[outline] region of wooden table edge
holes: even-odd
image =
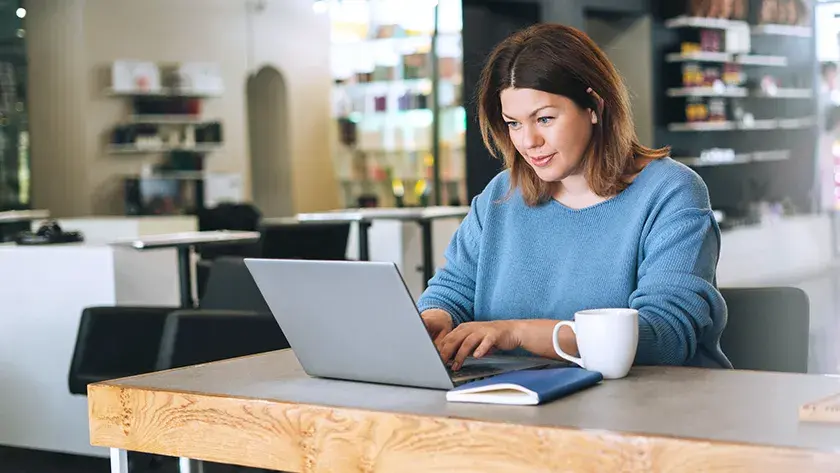
[[[372,465],[393,465],[393,471],[529,471],[579,471],[571,465],[591,471],[743,471],[779,471],[840,472],[840,450],[818,450],[628,432],[557,426],[534,426],[456,417],[443,417],[291,402],[287,401],[135,386],[124,382],[105,381],[88,386],[90,444],[95,446],[285,471],[373,471]],[[413,445],[410,439],[433,438],[432,447]]]

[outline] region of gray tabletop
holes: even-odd
[[[147,236],[146,237],[114,241],[111,245],[120,246],[127,246],[139,250],[169,248],[197,245],[240,243],[254,242],[260,239],[260,232],[228,231],[220,231],[185,232]]]
[[[637,367],[625,379],[605,381],[600,385],[543,406],[511,406],[447,403],[444,391],[439,391],[310,378],[303,371],[291,349],[262,355],[204,365],[188,369],[156,373],[110,382],[114,384],[161,390],[198,392],[214,395],[253,398],[439,417],[449,417],[537,426],[565,427],[781,447],[791,447],[827,451],[840,450],[840,426],[800,422],[797,410],[802,404],[840,392],[840,378],[827,376],[664,367]]]
[[[468,214],[470,208],[466,206],[435,206],[431,207],[387,208],[375,208],[343,209],[330,211],[298,214],[296,218],[300,221],[340,221],[349,222],[383,220],[397,220],[416,221],[443,218],[461,218]]]
[[[20,211],[6,211],[0,212],[0,224],[5,223],[11,223],[29,221],[49,218],[50,213],[46,210],[24,210]]]

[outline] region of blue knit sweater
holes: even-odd
[[[639,342],[635,364],[659,364],[713,367],[732,367],[718,345],[727,317],[726,305],[716,287],[715,275],[720,245],[720,232],[711,210],[706,185],[691,169],[669,158],[651,162],[627,189],[611,199],[584,209],[573,210],[553,200],[535,207],[526,206],[518,189],[509,195],[509,172],[501,172],[472,202],[470,212],[455,233],[445,253],[446,264],[436,272],[417,304],[421,311],[433,308],[443,309],[452,316],[455,323],[509,319],[543,319],[572,320],[576,311],[590,308],[627,307],[639,310]]]

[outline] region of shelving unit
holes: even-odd
[[[112,66],[112,86],[103,90],[106,96],[126,100],[131,113],[121,123],[116,123],[104,151],[109,154],[146,156],[160,154],[164,158],[155,165],[146,160],[138,161],[138,173],[123,176],[127,215],[193,213],[203,208],[206,202],[205,188],[208,180],[217,176],[206,171],[205,160],[208,155],[224,148],[222,121],[203,118],[202,107],[204,99],[222,97],[223,90],[217,66],[210,64],[158,64],[146,61],[116,61]],[[239,175],[233,175],[235,181]]]
[[[335,122],[333,159],[345,207],[462,204],[466,197],[464,146],[466,119],[462,96],[462,60],[460,0],[405,2],[401,0],[370,0],[366,2],[328,2],[332,28],[333,118]]]
[[[670,145],[674,158],[695,169],[706,182],[709,189],[713,207],[726,210],[727,214],[749,213],[759,202],[788,202],[800,212],[813,211],[814,148],[816,123],[812,29],[810,24],[782,24],[767,20],[767,11],[760,8],[762,0],[742,0],[748,7],[741,18],[711,18],[687,15],[688,8],[701,8],[697,2],[666,0],[655,0],[652,4],[654,11],[653,39],[655,54],[660,60],[654,88],[662,91],[656,100],[655,139],[657,145]]]

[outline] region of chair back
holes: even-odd
[[[168,316],[164,329],[156,366],[158,370],[174,368],[222,360],[242,356],[289,348],[288,342],[273,316],[267,313],[200,310],[178,310]]]
[[[88,307],[83,310],[81,317],[75,346],[68,375],[69,390],[73,394],[86,395],[88,383],[147,373],[154,371],[167,315],[177,308],[173,307]]]
[[[806,293],[800,289],[791,287],[769,287],[765,288],[733,288],[720,290],[728,308],[728,318],[727,325],[721,337],[721,348],[736,369],[806,373],[808,368],[809,336],[809,300]]]
[[[263,297],[246,266],[242,257],[219,257],[212,262],[209,273],[208,279],[199,304],[199,309],[220,310],[250,311],[258,313],[271,313]]]
[[[262,257],[277,259],[337,260],[345,260],[350,229],[350,223],[321,222],[315,223],[306,223],[276,224],[265,224],[262,228]]]

